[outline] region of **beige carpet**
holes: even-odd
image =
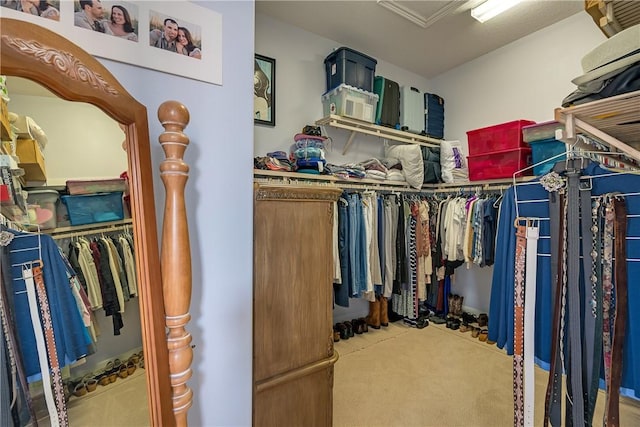
[[[492,427],[513,425],[512,360],[503,350],[472,337],[470,332],[463,333],[432,324],[420,331],[397,322],[379,330],[369,329],[368,333],[335,343],[335,348],[341,356],[335,366],[334,385],[334,426],[439,426]],[[541,425],[544,412],[544,396],[548,376],[546,371],[536,367],[535,425]],[[640,403],[623,397],[620,407],[621,426],[640,426]],[[600,391],[593,425],[601,425],[605,395]]]
[[[145,427],[150,425],[148,410],[148,405],[146,385],[146,373],[144,369],[139,368],[130,376],[124,379],[118,378],[115,383],[104,386],[98,386],[96,390],[81,397],[71,396],[67,404],[69,423],[69,427],[83,427],[87,426],[98,427]],[[39,427],[51,425],[48,415],[38,419]],[[43,401],[39,398],[37,414],[47,413]]]

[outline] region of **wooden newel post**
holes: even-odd
[[[177,101],[166,101],[158,108],[158,118],[165,130],[159,137],[159,141],[164,151],[166,159],[160,165],[161,176],[166,192],[161,250],[161,269],[163,286],[166,323],[168,330],[167,340],[172,390],[173,410],[177,426],[187,426],[187,411],[192,404],[192,391],[186,384],[192,374],[191,367],[193,352],[190,344],[192,340],[190,333],[185,328],[191,317],[189,311],[192,283],[190,246],[184,194],[184,190],[188,178],[189,166],[182,160],[190,139],[182,132],[189,121],[189,113],[186,107]]]

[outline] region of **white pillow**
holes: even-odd
[[[402,166],[403,172],[405,179],[410,186],[419,189],[422,187],[424,176],[424,165],[420,146],[412,144],[413,145],[397,145],[385,147],[385,157],[394,157],[399,159]]]

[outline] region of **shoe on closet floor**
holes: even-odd
[[[388,300],[387,298],[383,296],[379,296],[380,306],[380,322],[381,326],[386,327],[387,327],[389,323],[388,308]]]
[[[351,321],[346,321],[342,323],[346,326],[348,335],[349,337],[353,337],[355,334],[353,325]]]
[[[87,394],[87,389],[84,383],[83,382],[79,382],[74,386],[73,393],[76,397],[81,397]]]
[[[478,315],[478,326],[482,328],[487,326],[488,324],[488,316],[486,313],[482,313]]]
[[[419,316],[416,322],[416,326],[418,329],[422,329],[429,325],[429,321],[427,316]]]
[[[363,328],[361,324],[358,320],[357,318],[350,320],[351,323],[354,334],[355,334],[359,335],[363,333]]]
[[[364,333],[368,333],[368,326],[366,321],[364,317],[362,317],[357,319],[357,320],[361,325],[363,334]]]
[[[478,320],[477,317],[472,314],[466,312],[462,312],[461,316],[463,321],[467,323],[467,324],[476,323],[477,323]]]
[[[336,326],[338,328],[340,339],[344,340],[348,340],[349,339],[349,335],[347,329],[347,327],[342,323],[337,323]]]
[[[375,329],[380,329],[381,324],[380,321],[380,316],[381,312],[380,307],[381,307],[381,303],[380,299],[376,298],[375,301],[369,301],[369,315],[365,318],[368,325],[369,326]]]
[[[333,327],[333,341],[336,342],[340,341],[340,332],[336,323]]]
[[[446,319],[440,316],[433,314],[435,315],[430,316],[429,319],[432,323],[437,324],[444,324],[448,321]]]

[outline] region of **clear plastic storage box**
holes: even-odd
[[[375,120],[376,109],[379,95],[344,84],[342,84],[334,89],[322,95],[323,111],[324,116],[335,115],[361,120],[372,124]]]
[[[29,205],[30,223],[39,225],[40,229],[52,229],[57,227],[56,205],[59,199],[59,194],[56,190],[46,189],[40,190],[32,190],[28,191],[28,196],[27,200]]]

